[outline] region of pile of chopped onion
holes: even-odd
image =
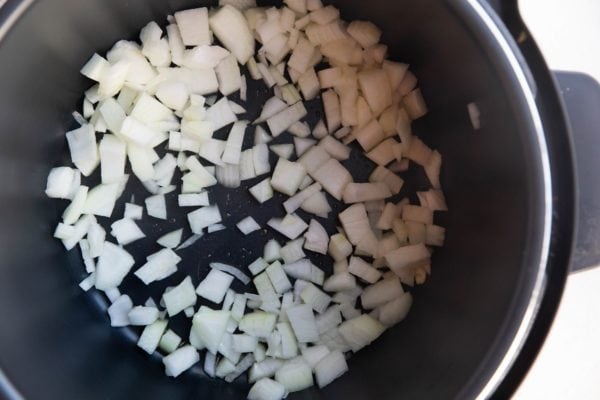
[[[285,0],[282,8],[257,8],[254,0],[220,0],[220,7],[212,10],[203,7],[174,13],[165,32],[153,21],[140,30],[140,43],[119,40],[104,57],[95,53],[80,71],[95,84],[85,92],[82,113],[73,113],[80,127],[65,134],[73,166],[54,167],[48,175],[46,195],[70,201],[54,234],[69,251],[79,246],[87,275],[79,285],[84,290],[103,290],[111,304],[108,310],[112,327],[143,326],[137,345],[147,353],[162,352],[166,375],[176,377],[197,364],[205,351],[203,368],[209,376],[231,382],[247,371],[252,387],[247,397],[252,400],[276,400],[314,385],[325,387],[348,371],[347,359],[405,318],[413,302],[409,287],[424,283],[431,272],[431,249],[444,243],[445,229],[434,224],[435,213],[448,210],[440,182],[442,155],[413,134],[410,123],[428,113],[423,96],[407,64],[387,60],[387,46],[380,43],[381,30],[369,21],[342,22],[338,9],[319,0]],[[118,288],[130,273],[147,285],[164,280],[177,272],[184,248],[202,245],[202,238],[234,223],[243,236],[268,229],[285,243],[271,238],[249,266],[210,263],[209,272],[197,283],[189,276],[165,290],[159,302],[151,298],[138,306]],[[233,189],[252,179],[249,190],[257,205],[271,201],[275,191],[287,197],[281,209],[271,207],[272,215],[263,227],[251,216],[230,222],[226,204],[211,202],[211,189],[217,185]],[[137,265],[126,246],[147,238],[136,222],[150,217],[157,225],[171,217],[166,200],[171,193],[177,196],[177,205],[190,209],[186,216],[192,236],[184,238],[184,227],[167,231],[156,242],[162,247]],[[254,122],[237,118],[246,113],[248,79],[262,80],[272,93]],[[430,182],[429,190],[415,193],[418,205],[399,197],[405,183],[400,174],[413,165],[423,169]],[[149,192],[142,205],[129,201],[122,216],[114,213],[115,203],[126,193],[126,165]],[[366,181],[358,181],[345,162],[357,151],[374,166]],[[313,126],[306,122],[308,112],[304,102],[321,98],[325,117]],[[191,329],[187,339],[169,329],[169,319],[181,314],[190,319]],[[336,233],[330,234],[322,222],[340,204],[345,204]],[[329,256],[333,273],[329,275],[312,261],[315,254]],[[101,182],[93,187],[87,181],[99,167]],[[476,130],[479,126],[475,105],[468,110]],[[245,138],[253,129],[254,146],[244,148]],[[237,278],[247,289],[238,293],[231,288]],[[215,134],[220,128],[228,131],[227,140],[216,139]],[[270,151],[279,158],[273,166],[269,161]],[[98,218],[111,222],[107,233]],[[239,93],[242,105],[227,97]],[[181,182],[173,182],[178,169],[182,174]]]

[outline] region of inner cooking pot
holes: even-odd
[[[350,372],[320,392],[314,389],[295,394],[291,398],[388,399],[441,399],[486,394],[500,382],[531,325],[543,293],[553,212],[549,158],[540,120],[526,77],[495,21],[478,1],[401,0],[340,1],[331,2],[340,7],[344,20],[369,19],[381,27],[392,59],[410,63],[428,104],[429,114],[414,124],[414,131],[445,156],[441,180],[451,209],[440,221],[447,227],[446,246],[433,254],[433,274],[426,285],[416,289],[414,306],[407,319],[383,335],[379,340],[350,359]],[[177,379],[165,377],[160,357],[149,357],[134,346],[126,330],[112,329],[97,297],[83,293],[76,285],[82,270],[78,255],[69,255],[51,233],[57,220],[57,206],[43,194],[47,172],[65,156],[64,132],[74,127],[69,114],[80,106],[82,92],[91,85],[77,72],[93,52],[104,53],[117,39],[132,38],[150,20],[162,21],[176,10],[204,5],[208,2],[188,0],[64,0],[8,1],[4,6],[4,23],[0,28],[0,186],[0,369],[0,385],[7,395],[49,399],[243,398],[248,389],[245,383],[228,384],[208,378],[195,370]],[[474,101],[481,112],[482,129],[475,132],[469,121],[466,105]],[[235,253],[240,247],[224,241],[219,249]]]

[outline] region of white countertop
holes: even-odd
[[[550,333],[540,353],[521,386],[514,396],[513,400],[571,400],[600,399],[600,266],[590,266],[591,268],[574,273],[568,278],[564,295]],[[600,0],[519,0],[520,10],[527,25],[543,53],[551,69],[586,73],[600,82]]]

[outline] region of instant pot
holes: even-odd
[[[447,231],[446,245],[433,255],[433,274],[427,284],[415,289],[415,303],[406,320],[349,360],[350,372],[322,390],[312,389],[290,395],[290,399],[441,399],[508,398],[523,377],[544,340],[559,302],[575,243],[578,200],[570,130],[556,82],[520,18],[515,1],[489,3],[483,0],[333,0],[345,20],[368,19],[382,28],[391,59],[410,63],[429,107],[429,115],[414,123],[414,131],[445,156],[441,180],[451,210],[442,218]],[[135,337],[126,329],[111,329],[104,309],[107,305],[97,293],[87,294],[76,287],[82,273],[79,257],[69,253],[51,236],[59,215],[57,205],[43,194],[47,172],[61,161],[66,147],[64,133],[73,127],[71,112],[80,106],[83,91],[91,84],[77,72],[93,52],[104,53],[119,38],[133,39],[149,20],[161,22],[176,10],[211,4],[201,0],[6,0],[0,7],[0,384],[0,395],[12,399],[243,399],[249,387],[246,382],[227,383],[205,377],[199,367],[174,380],[165,376],[159,355],[149,357],[135,346]],[[475,103],[481,114],[481,129],[473,129],[467,111],[468,103]]]

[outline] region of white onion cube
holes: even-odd
[[[225,273],[218,270],[212,269],[203,281],[198,286],[196,289],[196,293],[201,297],[205,298],[215,303],[221,303],[233,280],[233,276]]]

